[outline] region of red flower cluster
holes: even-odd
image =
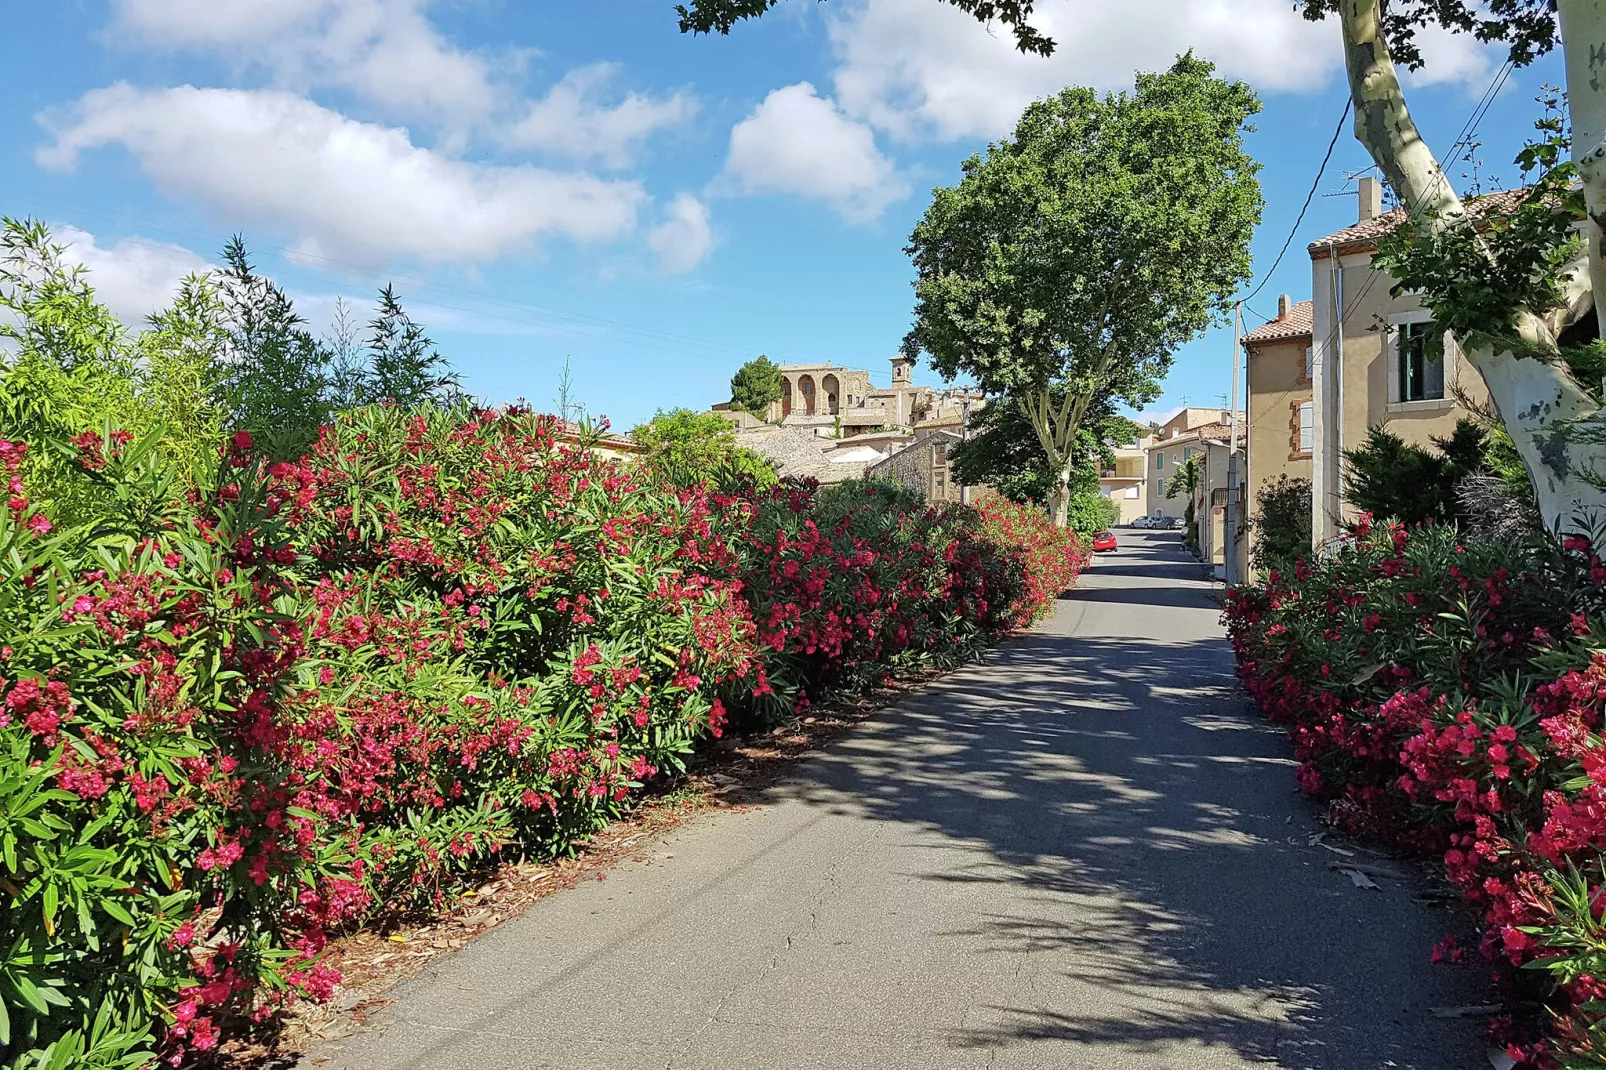
[[[1225,614],[1245,686],[1263,712],[1289,725],[1305,790],[1329,802],[1334,819],[1357,834],[1435,855],[1484,920],[1483,955],[1506,970],[1502,983],[1527,988],[1548,974],[1552,987],[1538,994],[1555,1012],[1553,1035],[1545,1041],[1508,1017],[1497,1022],[1510,1055],[1521,1065],[1555,1067],[1557,1057],[1601,1059],[1606,1047],[1595,976],[1606,972],[1601,940],[1602,853],[1606,850],[1606,747],[1599,736],[1606,699],[1606,650],[1598,649],[1591,625],[1606,608],[1606,570],[1585,537],[1500,543],[1459,537],[1454,529],[1361,523],[1341,552],[1232,593]]]
[[[411,414],[383,406],[346,415],[297,463],[267,463],[242,431],[220,449],[222,485],[196,491],[154,518],[145,510],[164,485],[121,433],[75,439],[81,471],[100,485],[140,483],[107,504],[136,511],[39,540],[51,523],[22,494],[23,446],[0,441],[14,501],[0,520],[0,551],[21,564],[0,575],[0,603],[9,607],[0,661],[0,810],[28,815],[3,887],[18,889],[0,923],[0,945],[42,949],[37,983],[57,993],[39,1014],[13,1010],[12,1033],[43,1047],[114,999],[131,1037],[156,1023],[164,1059],[214,1047],[228,1018],[269,1016],[288,997],[327,998],[340,978],[317,959],[333,932],[387,911],[437,907],[463,873],[505,857],[567,850],[733,717],[766,719],[829,687],[877,683],[896,667],[941,661],[1040,615],[1082,564],[1070,538],[1020,506],[930,508],[891,487],[791,485],[733,496],[660,487],[556,433],[554,421],[519,410]]]

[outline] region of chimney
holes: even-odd
[[[1278,314],[1276,318],[1279,320],[1287,319],[1291,312],[1292,306],[1292,302],[1290,296],[1286,294],[1280,294],[1278,298]]]
[[[1382,214],[1382,188],[1380,182],[1373,176],[1363,176],[1358,181],[1358,222],[1366,222],[1376,218]]]

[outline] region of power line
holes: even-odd
[[[1514,68],[1509,58],[1497,71],[1491,82],[1467,119],[1445,159],[1453,159],[1458,150],[1470,142],[1482,120],[1485,116]]]
[[[1352,102],[1347,97],[1344,107],[1316,176],[1294,223],[1274,262],[1265,274],[1260,284],[1242,300],[1247,301],[1254,299],[1269,282],[1298,232],[1300,226],[1313,200],[1350,112]]]

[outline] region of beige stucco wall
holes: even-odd
[[[1482,378],[1453,343],[1446,343],[1444,399],[1413,402],[1390,401],[1394,351],[1391,329],[1407,318],[1426,318],[1415,296],[1392,296],[1390,277],[1372,267],[1370,251],[1341,256],[1342,350],[1323,342],[1331,336],[1335,310],[1330,260],[1325,254],[1313,258],[1318,373],[1312,391],[1318,399],[1317,446],[1311,475],[1315,486],[1313,528],[1318,546],[1337,534],[1341,521],[1354,518],[1354,511],[1342,498],[1343,477],[1342,452],[1362,445],[1370,427],[1381,424],[1408,443],[1427,446],[1433,437],[1447,437],[1468,410],[1456,399],[1463,398],[1479,408],[1490,405]]]
[[[1305,352],[1311,341],[1307,337],[1281,341],[1270,341],[1247,346],[1248,408],[1248,491],[1251,514],[1257,510],[1261,490],[1282,476],[1309,479],[1311,474],[1311,453],[1299,451],[1299,405],[1312,399],[1312,385],[1305,373]]]
[[[1148,439],[1145,496],[1148,502],[1148,515],[1181,518],[1185,515],[1187,498],[1183,495],[1167,498],[1159,485],[1163,479],[1167,488],[1186,459],[1203,453],[1203,445],[1197,436],[1188,436],[1183,440],[1172,443]],[[1164,457],[1163,465],[1157,465],[1156,456]]]
[[[1345,417],[1342,424],[1343,448],[1348,449],[1361,445],[1370,426],[1380,423],[1409,443],[1428,446],[1432,437],[1445,437],[1453,432],[1456,421],[1468,413],[1455,399],[1458,392],[1464,393],[1475,405],[1488,406],[1489,396],[1481,377],[1452,343],[1446,346],[1444,400],[1390,403],[1392,351],[1388,327],[1403,314],[1421,311],[1420,301],[1414,296],[1393,297],[1390,293],[1392,279],[1364,263],[1353,263],[1351,257],[1343,257],[1344,317],[1343,383]]]

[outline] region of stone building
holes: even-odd
[[[957,389],[935,390],[912,382],[913,360],[901,355],[891,358],[892,376],[891,387],[878,387],[872,382],[868,371],[823,363],[781,365],[782,395],[767,411],[764,418],[771,424],[811,428],[820,436],[851,437],[873,431],[905,429],[927,424],[948,424],[959,428],[966,410],[975,411],[984,403],[981,394]],[[716,405],[714,411],[729,411],[726,405]]]
[[[948,453],[962,440],[959,434],[945,429],[935,429],[919,434],[913,443],[908,444],[883,460],[867,467],[867,477],[892,479],[919,493],[928,501],[961,501],[963,489],[952,479]]]

